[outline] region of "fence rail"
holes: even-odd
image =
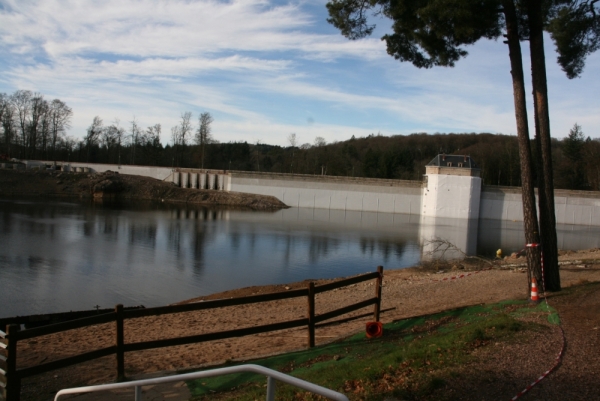
[[[58,401],[61,396],[66,395],[81,394],[93,392],[131,388],[135,388],[135,401],[141,401],[142,397],[141,392],[142,386],[152,385],[226,375],[237,373],[246,373],[248,372],[267,376],[267,382],[266,401],[275,401],[276,382],[279,381],[302,389],[329,399],[340,401],[348,401],[348,398],[343,394],[329,389],[277,371],[259,365],[249,364],[236,366],[164,377],[133,381],[125,383],[108,384],[75,388],[60,390],[55,396],[54,401]]]
[[[217,340],[244,336],[305,326],[308,330],[307,339],[308,347],[315,347],[315,325],[322,322],[374,304],[373,319],[379,321],[381,301],[381,287],[383,275],[383,267],[379,266],[376,272],[369,273],[318,286],[311,282],[303,289],[233,298],[151,308],[124,310],[123,305],[117,305],[114,312],[99,315],[51,325],[23,330],[16,324],[8,325],[6,333],[0,331],[0,387],[5,401],[20,401],[21,379],[110,355],[116,355],[117,367],[117,380],[124,380],[125,353],[129,352]],[[238,329],[151,341],[124,343],[124,321],[130,319],[212,309],[295,298],[307,297],[307,317],[300,319]],[[70,330],[112,322],[116,323],[116,336],[114,345],[39,365],[16,369],[17,345],[19,341]],[[315,311],[315,298],[316,294],[376,279],[375,297],[317,315]]]

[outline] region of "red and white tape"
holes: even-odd
[[[563,329],[559,326],[562,338],[562,345],[560,351],[556,357],[554,365],[533,382],[510,400],[512,401],[517,400],[545,378],[558,367],[562,359],[563,353],[565,348],[566,340]],[[491,270],[492,267],[456,276],[448,277],[441,279],[431,279],[436,282],[455,280],[467,277],[484,271]],[[549,306],[545,293],[544,267],[543,252],[541,252],[542,285],[542,293],[547,306]],[[516,253],[519,254],[523,252],[528,248],[540,247],[542,244],[536,243],[525,244],[525,248]]]
[[[555,360],[554,365],[550,369],[545,372],[536,380],[529,385],[519,393],[510,400],[514,401],[518,399],[530,390],[541,381],[557,368],[561,361],[565,346],[566,341],[563,329],[559,326],[561,332],[563,343],[560,351]]]
[[[560,351],[557,356],[554,364],[550,369],[545,372],[536,380],[529,385],[523,390],[511,399],[511,401],[517,400],[545,378],[553,371],[557,368],[561,361],[563,353],[565,348],[566,340],[564,333],[564,331],[561,326],[558,326],[560,330],[562,338],[562,345]],[[541,252],[541,256],[540,263],[541,261],[542,279],[542,286],[543,296],[546,304],[549,308],[548,300],[545,294],[544,262],[543,257],[543,252]],[[527,244],[526,247],[536,247],[541,245],[535,243],[533,244]]]

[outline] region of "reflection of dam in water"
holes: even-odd
[[[423,219],[418,215],[303,208],[293,208],[272,212],[256,212],[208,209],[194,206],[135,202],[115,205],[64,202],[0,200],[0,281],[3,285],[0,295],[0,317],[92,308],[96,305],[111,307],[116,304],[156,306],[230,289],[256,285],[279,284],[312,279],[341,277],[372,271],[378,264],[390,269],[414,266],[427,254],[426,237],[447,239],[466,251],[492,256],[499,247],[508,252],[521,249],[524,242],[521,223],[498,220],[479,220],[476,226],[470,224],[475,220],[445,219]],[[600,227],[559,226],[558,239],[560,248],[575,249],[600,247]]]
[[[402,241],[408,243],[418,243],[421,247],[421,258],[426,259],[442,256],[434,252],[436,244],[432,240],[440,239],[450,243],[460,250],[460,252],[446,251],[445,258],[461,258],[463,252],[469,255],[485,255],[493,258],[497,249],[501,248],[508,252],[521,250],[525,243],[522,222],[484,219],[480,220],[470,219],[437,218],[404,214],[398,214],[304,208],[291,208],[267,214],[248,213],[231,211],[222,211],[220,217],[237,223],[281,225],[287,223],[291,229],[319,230],[325,234],[329,229],[337,231],[344,228],[350,231],[360,230],[362,237],[368,237],[369,231],[383,236],[387,234],[396,241]],[[558,224],[557,229],[558,244],[560,249],[569,249],[574,250],[600,247],[600,227]]]
[[[185,188],[199,188],[275,196],[293,209],[273,214],[277,218],[317,223],[340,224],[344,227],[354,226],[363,229],[374,227],[383,233],[387,230],[397,236],[409,235],[411,240],[421,244],[422,259],[448,258],[452,259],[475,254],[495,255],[495,249],[502,248],[506,251],[521,250],[525,242],[522,232],[523,213],[521,188],[483,186],[479,166],[467,155],[451,155],[439,154],[427,164],[423,181],[414,181],[233,171],[190,169],[173,169],[156,167],[79,163],[63,164],[61,168],[100,172],[112,170],[127,174],[144,175],[171,182]],[[600,192],[555,190],[555,206],[559,249],[579,249],[599,246],[596,235],[586,236],[586,231],[594,232],[600,229]],[[419,227],[416,240],[414,227]]]

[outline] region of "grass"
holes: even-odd
[[[516,319],[527,314],[548,314],[551,323],[558,323],[556,312],[544,303],[534,305],[520,301],[510,301],[489,305],[475,306],[389,323],[384,326],[384,335],[377,339],[368,339],[361,333],[337,342],[304,351],[280,355],[251,362],[345,393],[350,399],[370,401],[392,398],[407,400],[426,399],[436,394],[435,399],[440,399],[441,390],[455,373],[453,369],[470,361],[474,350],[501,341],[515,341],[525,330],[544,330],[545,326]],[[187,383],[194,400],[248,400],[265,399],[266,379],[262,376],[244,373],[191,381]],[[302,400],[323,399],[278,382],[276,400]]]

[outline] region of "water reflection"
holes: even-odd
[[[0,316],[88,309],[95,306],[110,307],[116,304],[155,306],[229,289],[253,285],[285,283],[302,280],[346,276],[374,270],[378,264],[389,268],[400,268],[415,265],[423,258],[437,256],[427,244],[426,239],[440,238],[453,243],[464,252],[491,255],[501,246],[506,252],[521,249],[524,242],[521,223],[482,220],[478,225],[467,221],[444,219],[422,219],[418,216],[333,210],[292,208],[275,212],[255,212],[214,209],[157,203],[94,204],[0,201],[0,284]],[[565,227],[559,233],[559,247],[569,249],[599,247],[600,228]]]
[[[472,219],[460,219],[440,218],[425,216],[421,216],[419,232],[423,246],[422,251],[422,259],[427,261],[434,260],[443,260],[462,259],[466,255],[473,255],[477,254],[478,233],[478,220]]]
[[[135,204],[91,204],[0,201],[0,221],[2,225],[0,256],[0,316],[88,309],[95,306],[110,307],[117,303],[128,305],[161,305],[201,295],[249,285],[284,283],[306,279],[345,276],[373,270],[380,263],[391,269],[416,264],[420,258],[418,236],[410,227],[417,227],[419,222],[404,216],[393,216],[389,219],[373,213],[345,213],[316,210],[291,209],[273,213],[210,209],[151,203]]]

